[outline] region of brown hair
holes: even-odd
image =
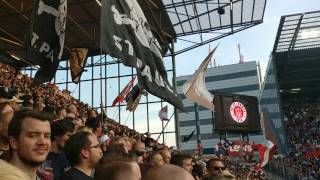
[[[9,137],[18,138],[22,130],[22,125],[25,119],[28,117],[34,118],[41,121],[48,121],[48,123],[51,119],[49,115],[49,114],[41,112],[31,111],[19,111],[15,113],[11,122],[9,123],[8,132]]]

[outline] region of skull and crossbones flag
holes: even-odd
[[[103,51],[111,56],[121,59],[124,65],[136,68],[137,72],[138,80],[140,87],[143,88],[152,94],[170,103],[179,109],[183,109],[183,104],[169,83],[166,70],[162,60],[163,56],[166,52],[161,46],[158,40],[154,36],[151,30],[151,28],[141,8],[136,0],[102,0],[101,21],[101,47]]]
[[[39,65],[40,68],[35,75],[34,80],[39,83],[47,82],[51,80],[54,76],[59,64],[59,62],[62,56],[65,36],[66,21],[67,9],[67,0],[59,0],[55,1],[49,0],[34,0],[33,5],[32,12],[29,25],[30,27],[27,36],[27,61],[34,65]]]

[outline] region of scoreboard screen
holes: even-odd
[[[261,131],[259,110],[258,105],[258,99],[253,96],[248,96],[242,95],[213,92],[214,96],[215,112],[215,116],[213,124],[214,124],[214,130],[219,132],[224,131],[238,133],[257,133]]]

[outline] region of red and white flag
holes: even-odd
[[[158,114],[159,118],[163,121],[168,121],[169,120],[168,117],[168,106],[164,106],[163,109],[162,107]]]
[[[112,104],[112,106],[114,106],[118,103],[122,103],[127,95],[128,95],[130,91],[133,86],[136,76],[124,87],[124,88],[120,93],[114,100]]]
[[[274,143],[272,141],[268,140],[266,140],[263,144],[259,144],[253,145],[258,151],[259,152],[260,160],[260,162],[253,168],[257,171],[259,170],[266,165],[271,157],[272,157],[270,153],[271,149],[274,147]]]

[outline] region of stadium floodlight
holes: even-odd
[[[100,1],[98,0],[96,0],[97,4],[100,6],[102,6]]]
[[[22,60],[20,58],[16,56],[11,54],[10,56],[15,59],[19,61],[20,60]]]
[[[225,14],[225,11],[223,7],[219,7],[217,10],[218,14],[221,15]]]
[[[291,91],[301,91],[301,88],[292,88]]]

